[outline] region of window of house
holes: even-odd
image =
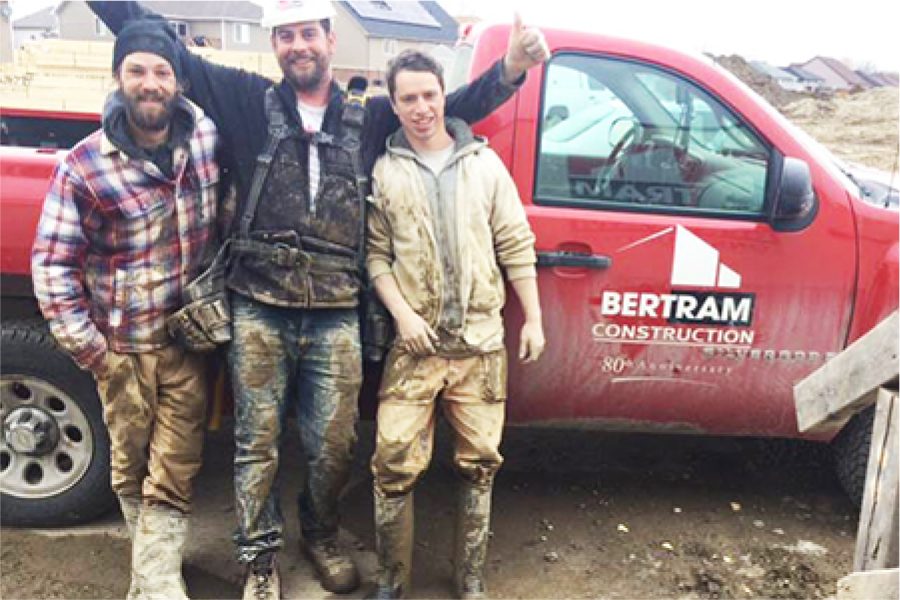
[[[658,67],[638,62],[584,55],[560,54],[552,59],[545,78],[535,194],[536,203],[575,205],[600,209],[648,210],[691,214],[699,212],[757,217],[763,214],[770,150],[760,137],[720,102],[693,83]]]
[[[232,38],[235,43],[244,44],[249,44],[249,25],[246,23],[234,23],[232,28],[233,34]]]
[[[189,28],[187,23],[182,21],[170,21],[169,23],[180,38],[184,38],[188,37],[189,32]]]
[[[383,39],[383,51],[386,56],[395,56],[398,52],[398,47],[396,39]]]
[[[111,35],[110,31],[99,17],[94,17],[95,35],[105,37]]]

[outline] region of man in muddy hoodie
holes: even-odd
[[[335,8],[328,0],[283,0],[267,4],[262,24],[271,30],[271,44],[284,76],[279,84],[262,76],[213,64],[181,47],[180,58],[190,86],[187,94],[209,113],[223,137],[222,166],[232,172],[238,188],[237,234],[243,241],[235,247],[227,283],[232,292],[233,338],[228,355],[235,399],[235,486],[238,529],[234,537],[239,561],[247,566],[244,593],[248,598],[278,598],[280,586],[275,556],[285,542],[276,479],[281,438],[287,411],[295,412],[309,473],[298,501],[303,547],[327,590],[340,593],[352,591],[359,583],[357,568],[338,543],[338,497],[348,478],[356,436],[357,405],[362,376],[361,353],[357,305],[362,276],[358,268],[360,213],[357,173],[344,141],[351,132],[343,118],[346,95],[335,80],[330,66],[337,42],[333,27]],[[548,56],[538,32],[514,26],[507,55],[476,81],[448,97],[448,112],[471,122],[484,117],[512,95],[527,69]],[[361,170],[366,176],[398,123],[385,97],[371,97],[366,104],[360,139]],[[88,2],[114,33],[125,18],[147,13],[135,2]]]
[[[192,481],[200,466],[206,406],[204,360],[172,343],[166,332],[166,319],[180,308],[183,287],[197,275],[214,234],[218,169],[213,159],[218,135],[212,121],[180,94],[182,82],[175,42],[163,22],[142,20],[124,25],[113,49],[113,69],[117,86],[104,107],[102,128],[77,144],[56,169],[43,209],[33,248],[32,273],[35,294],[55,338],[80,367],[94,373],[111,442],[112,488],[118,497],[132,543],[132,575],[128,598],[178,599],[187,597],[180,571],[192,496]]]
[[[388,139],[386,154],[377,161],[373,176],[373,206],[368,215],[367,269],[378,293],[395,320],[397,339],[387,358],[379,396],[375,455],[373,459],[376,545],[378,572],[374,598],[400,598],[409,591],[413,538],[413,487],[431,459],[437,396],[455,435],[454,465],[460,477],[454,579],[458,598],[482,598],[486,595],[484,578],[493,477],[503,461],[498,451],[505,415],[507,361],[501,312],[505,302],[503,271],[522,304],[525,320],[521,330],[519,356],[525,363],[538,359],[545,345],[536,280],[534,238],[513,181],[498,156],[459,119],[444,117],[444,82],[441,67],[428,55],[407,50],[390,62],[387,77],[391,103],[403,128]]]

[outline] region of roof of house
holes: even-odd
[[[861,70],[856,70],[855,73],[868,83],[872,87],[883,87],[885,84],[883,80],[879,77],[877,73],[867,73]]]
[[[897,87],[900,82],[900,75],[896,72],[879,72],[878,75],[888,84],[886,85]]]
[[[795,63],[783,69],[795,75],[800,81],[823,82],[824,78],[803,68],[803,67]]]
[[[250,21],[259,23],[263,12],[262,7],[250,1],[196,0],[188,2],[146,1],[141,3],[147,8],[164,16],[168,19],[229,21]]]
[[[827,57],[817,56],[803,64],[805,66],[814,61],[818,60],[824,63],[842,79],[852,86],[858,86],[862,88],[872,87],[865,80],[839,60]]]
[[[777,80],[787,80],[794,81],[798,78],[794,74],[769,64],[763,61],[750,61],[750,65],[756,70],[761,73]]]
[[[458,38],[458,24],[436,1],[382,0],[345,0],[338,2],[363,28],[370,37],[390,38],[440,43],[452,43]]]
[[[57,20],[54,11],[54,7],[50,6],[38,11],[22,17],[13,21],[13,27],[18,29],[22,28],[45,29],[54,29],[57,25]]]

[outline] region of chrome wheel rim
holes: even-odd
[[[41,379],[22,375],[2,375],[0,379],[0,422],[2,426],[0,437],[0,491],[9,496],[31,499],[45,498],[57,495],[71,488],[81,480],[90,465],[94,448],[94,439],[90,424],[83,410],[70,395]]]

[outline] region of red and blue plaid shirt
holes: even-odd
[[[174,179],[167,178],[153,162],[131,158],[114,146],[101,130],[78,143],[56,169],[43,209],[32,252],[32,278],[36,297],[57,341],[69,352],[81,368],[94,370],[103,364],[108,349],[118,352],[143,352],[168,344],[165,319],[181,306],[183,287],[197,275],[215,233],[216,193],[219,171],[214,156],[218,136],[214,124],[193,104],[195,126],[186,145],[174,150]]]

